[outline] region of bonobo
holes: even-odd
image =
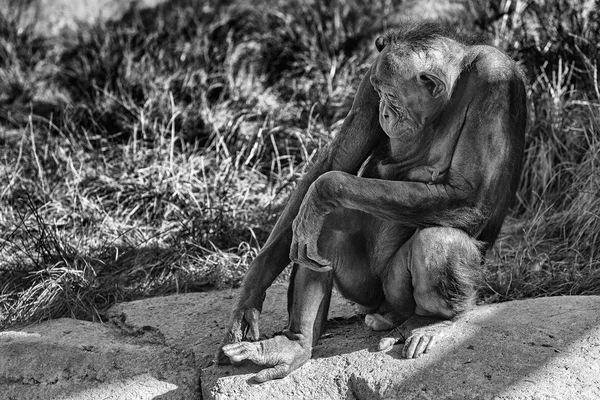
[[[522,163],[527,116],[525,87],[518,67],[509,57],[493,47],[469,43],[432,22],[409,24],[376,40],[379,55],[358,88],[352,107],[338,135],[301,180],[266,243],[249,268],[227,332],[216,360],[221,363],[249,360],[268,367],[254,377],[259,382],[284,377],[308,361],[326,321],[333,282],[345,297],[362,306],[368,312],[364,322],[374,330],[391,330],[379,343],[380,351],[404,341],[403,356],[413,359],[430,350],[437,336],[444,333],[450,320],[473,303],[484,253],[494,242],[517,189]],[[259,342],[258,320],[266,290],[291,260],[294,264],[288,294],[289,325],[279,336]]]

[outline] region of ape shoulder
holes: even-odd
[[[466,69],[477,72],[478,77],[492,83],[506,81],[519,80],[523,81],[523,74],[516,62],[510,58],[507,54],[492,46],[484,45],[478,45],[470,47],[465,59]]]

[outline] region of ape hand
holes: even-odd
[[[319,255],[318,246],[318,239],[326,216],[328,211],[325,207],[325,202],[319,199],[315,187],[314,183],[309,189],[300,207],[298,214],[292,223],[293,235],[290,251],[290,257],[291,261],[316,271],[325,272],[331,270],[331,263],[327,260]]]
[[[312,348],[307,345],[302,335],[295,335],[290,332],[284,332],[284,336],[277,336],[273,338],[257,342],[242,342],[225,345],[222,350],[227,357],[234,363],[246,360],[250,360],[256,364],[271,367],[263,370],[254,376],[254,380],[259,383],[274,379],[279,379],[284,377],[307,362],[311,356]],[[291,341],[287,336],[293,337]]]
[[[436,318],[415,315],[393,330],[388,337],[385,337],[380,340],[379,347],[380,351],[385,350],[400,342],[404,342],[402,354],[404,358],[416,358],[430,351],[434,346],[436,341],[440,338],[444,336],[452,325],[451,321]]]
[[[228,364],[231,360],[223,353],[223,347],[228,344],[240,342],[245,339],[252,341],[257,341],[259,337],[259,327],[258,320],[262,307],[265,296],[265,292],[249,291],[243,290],[241,294],[238,302],[232,313],[230,325],[224,337],[215,357],[215,361],[219,364]]]

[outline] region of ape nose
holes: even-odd
[[[380,115],[386,120],[390,118],[391,117],[388,106],[384,103],[386,102],[381,101],[380,104]]]

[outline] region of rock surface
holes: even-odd
[[[103,324],[65,318],[36,324],[17,331],[0,332],[0,400],[96,400],[163,399],[191,400],[201,398],[199,378],[200,368],[210,365],[214,354],[224,334],[236,293],[235,289],[215,292],[195,293],[154,298],[115,305],[108,313],[112,322]],[[271,335],[284,327],[287,319],[285,285],[275,285],[268,292],[262,319],[265,333]],[[339,296],[332,298],[331,315],[350,318],[353,314],[353,308]]]
[[[203,370],[201,378],[204,399],[384,399],[600,399],[600,296],[543,298],[478,307],[457,320],[450,335],[440,340],[433,352],[415,360],[401,359],[401,344],[386,352],[374,352],[381,334],[370,332],[362,323],[347,324],[342,321],[331,324],[327,334],[316,348],[310,362],[287,378],[258,385],[250,383],[250,379],[258,369],[253,367],[212,366]]]
[[[209,365],[213,354],[224,334],[236,291],[226,291],[175,295],[120,304],[109,310],[113,323],[100,324],[64,319],[37,324],[22,330],[0,333],[0,399],[239,399],[502,399],[600,399],[600,297],[557,297],[512,302],[478,307],[456,321],[450,335],[440,341],[434,351],[416,360],[405,360],[400,357],[401,345],[387,352],[373,352],[382,334],[369,331],[355,315],[353,307],[338,296],[333,297],[328,330],[315,350],[313,360],[287,378],[259,385],[249,383],[250,379],[259,368],[251,366],[238,367]],[[286,288],[280,284],[269,290],[261,319],[262,333],[270,335],[284,327],[286,320]]]
[[[20,331],[0,332],[0,399],[46,400],[139,399],[177,399],[186,400],[199,397],[197,372],[192,354],[165,346],[161,333],[152,329],[123,329],[115,326],[70,319],[59,319],[31,326]]]
[[[237,295],[237,290],[226,290],[213,292],[194,293],[153,298],[119,304],[109,310],[108,316],[124,318],[127,324],[139,327],[148,324],[164,334],[166,344],[180,349],[193,350],[198,366],[209,366],[212,362],[215,352],[225,333],[229,320],[231,310]],[[285,327],[287,320],[287,285],[277,284],[268,289],[260,319],[261,323],[261,336],[271,336]],[[339,295],[334,293],[331,303],[329,317],[343,319],[352,318],[355,314],[353,306]]]

